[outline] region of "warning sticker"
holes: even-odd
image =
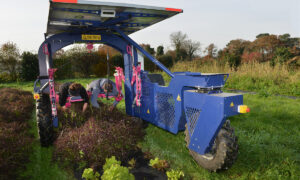
[[[150,110],[148,108],[147,113],[148,114],[150,114]]]
[[[230,107],[234,107],[234,103],[232,102],[231,101]]]
[[[181,98],[179,94],[178,93],[177,101],[181,101]]]
[[[90,35],[82,34],[82,40],[99,40],[100,42],[101,38],[101,35]]]

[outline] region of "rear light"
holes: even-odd
[[[243,114],[248,113],[250,112],[250,108],[246,105],[239,105],[238,108],[238,112]]]

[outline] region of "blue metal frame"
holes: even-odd
[[[159,14],[141,13],[127,12],[123,12],[121,13],[117,13],[116,16],[119,17],[123,16],[140,17],[162,17],[164,18],[169,16],[165,15]],[[74,12],[88,14],[100,15],[101,14],[101,10],[92,10],[78,9],[62,8],[53,8],[53,10],[66,11],[70,12]]]
[[[39,62],[40,76],[48,76],[48,69],[53,67],[52,56],[57,50],[74,43],[100,43],[108,45],[116,49],[122,53],[124,58],[125,76],[125,93],[126,113],[129,115],[139,117],[155,125],[175,134],[179,131],[185,129],[185,124],[187,123],[191,139],[189,148],[200,154],[204,154],[209,152],[215,138],[227,117],[238,114],[237,107],[243,104],[243,95],[229,94],[224,93],[219,89],[223,87],[228,78],[228,74],[206,74],[186,72],[181,72],[173,73],[124,33],[119,27],[114,25],[127,19],[131,13],[125,14],[124,13],[117,18],[106,22],[63,19],[58,19],[58,21],[65,22],[90,23],[93,28],[100,27],[110,31],[90,29],[87,27],[84,31],[79,29],[71,31],[73,33],[66,33],[56,34],[47,38],[40,47],[39,52]],[[131,86],[131,82],[133,71],[133,66],[137,66],[137,49],[142,53],[167,74],[172,77],[171,81],[168,87],[160,86],[156,83],[152,83],[148,77],[148,72],[144,71],[141,72],[142,88],[141,107],[135,106],[133,102],[135,95],[135,85]],[[96,34],[101,35],[101,40],[97,41],[88,41],[82,40],[82,34]],[[44,93],[49,93],[49,89],[44,86],[48,81],[48,79],[41,79],[40,82]],[[46,43],[49,48],[50,56],[46,56],[43,52],[43,47]],[[98,11],[77,10],[69,10],[73,12],[92,13],[101,13]],[[143,24],[127,23],[128,26],[135,27]],[[133,55],[126,50],[129,45],[133,50]],[[138,13],[135,15],[147,16],[151,17],[151,14]],[[209,92],[202,93],[198,91],[205,88]]]
[[[109,21],[102,22],[100,21],[85,20],[71,19],[61,19],[55,18],[57,19],[51,19],[54,21],[61,22],[72,23],[76,25],[77,24],[83,25],[96,27],[100,28],[102,27],[106,27],[113,24],[124,21],[125,20],[130,18],[127,17],[119,17],[121,18],[111,20]],[[125,23],[121,23],[123,24],[119,26],[122,27],[135,27],[144,26],[148,26],[151,24],[135,23],[131,23],[127,22]]]

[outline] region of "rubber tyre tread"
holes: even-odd
[[[207,170],[216,172],[222,170],[230,168],[233,164],[237,158],[238,152],[238,140],[236,136],[234,134],[234,129],[230,127],[230,123],[228,119],[226,122],[219,132],[216,138],[215,143],[216,149],[212,159],[207,159],[203,156],[192,150],[188,150],[190,154],[197,163],[198,164]],[[187,149],[190,141],[190,138],[187,126],[187,123],[186,125],[185,136],[186,145]]]
[[[50,99],[48,94],[42,94],[39,100],[37,100],[36,105],[36,111],[37,123],[39,135],[40,142],[41,146],[46,147],[52,145],[53,141],[53,132],[54,134],[52,122],[51,107]]]

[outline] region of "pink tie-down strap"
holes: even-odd
[[[140,64],[136,67],[133,66],[133,75],[131,83],[132,87],[135,81],[136,87],[136,94],[135,101],[136,105],[140,107],[141,105],[141,94],[142,96],[141,87],[141,79],[140,75],[141,71],[141,66]]]
[[[124,83],[125,79],[123,71],[124,70],[120,67],[116,67],[116,73],[114,74],[115,78],[116,86],[118,92],[118,96],[115,98],[118,102],[122,100],[123,96],[122,95],[122,80]]]

